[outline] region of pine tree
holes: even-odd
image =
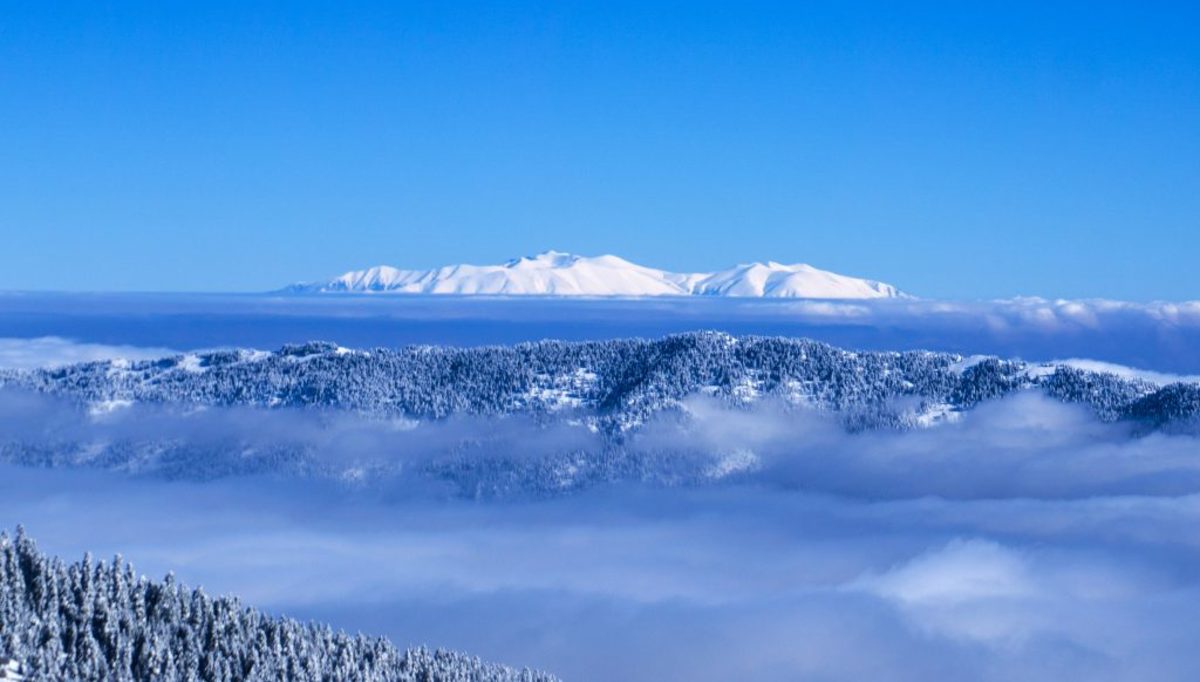
[[[170,573],[161,584],[139,577],[119,556],[110,564],[94,562],[90,555],[70,566],[45,558],[19,527],[15,540],[0,532],[0,679],[57,680],[193,680],[207,682],[278,680],[372,682],[458,681],[469,682],[551,682],[555,679],[547,674],[480,663],[478,659],[452,652],[417,649],[401,653],[385,640],[336,633],[326,626],[268,617],[229,598],[211,598],[200,589],[184,589]]]

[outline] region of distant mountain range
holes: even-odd
[[[322,341],[286,346],[276,351],[218,350],[143,361],[112,360],[39,370],[0,370],[0,397],[8,396],[6,423],[37,422],[28,416],[43,410],[57,420],[53,429],[11,427],[0,433],[0,462],[39,466],[84,466],[198,479],[249,473],[295,474],[355,482],[417,480],[443,482],[467,497],[556,494],[613,481],[643,481],[668,485],[712,483],[741,468],[739,451],[661,438],[663,434],[687,435],[691,424],[713,419],[696,409],[722,409],[825,418],[851,432],[931,429],[954,423],[986,401],[1025,393],[1077,405],[1134,436],[1195,433],[1200,423],[1200,384],[1155,382],[1058,364],[918,351],[896,352],[848,351],[810,340],[699,332],[651,340],[631,339],[575,343],[549,341],[511,346],[460,348],[433,346],[355,350]],[[312,410],[320,428],[298,428],[297,410]]]
[[[712,273],[678,273],[641,266],[613,255],[587,257],[548,250],[535,256],[515,259],[501,265],[454,265],[428,270],[403,270],[387,266],[379,266],[350,272],[326,281],[295,284],[284,290],[291,293],[337,293],[511,295],[626,297],[657,296],[696,296],[837,299],[871,299],[908,297],[894,286],[877,281],[845,276],[803,264],[787,265],[774,262],[742,264]]]
[[[1058,363],[1031,364],[1020,360],[919,351],[851,351],[803,338],[733,336],[718,332],[693,332],[654,340],[632,339],[580,342],[546,341],[516,345],[469,348],[415,346],[393,349],[349,349],[326,341],[286,346],[274,352],[244,349],[204,351],[153,360],[111,360],[35,370],[0,370],[0,389],[24,389],[79,400],[97,414],[140,403],[233,407],[342,409],[378,417],[435,420],[461,415],[552,415],[586,421],[611,434],[627,433],[659,412],[675,410],[690,396],[703,395],[744,407],[766,397],[847,417],[855,428],[911,428],[931,425],[949,414],[967,411],[982,401],[1025,390],[1039,390],[1063,402],[1088,404],[1103,421],[1129,420],[1150,428],[1195,424],[1200,418],[1200,383],[1157,382]]]

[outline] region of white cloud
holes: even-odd
[[[1029,567],[1021,555],[990,541],[956,539],[944,548],[917,557],[878,576],[864,578],[857,584],[862,588],[890,599],[911,605],[956,604],[980,600],[1029,596],[1035,590]]]
[[[344,486],[299,479],[232,477],[199,483],[76,470],[0,468],[0,525],[23,523],[47,550],[70,558],[90,549],[101,557],[119,551],[153,576],[173,568],[184,581],[280,612],[417,643],[465,649],[495,660],[547,668],[571,680],[750,679],[1189,680],[1200,665],[1200,633],[1191,624],[1200,605],[1200,467],[1196,437],[1181,435],[1135,436],[1121,426],[1099,423],[1085,410],[1028,394],[982,406],[957,422],[917,431],[847,434],[822,414],[762,403],[756,409],[727,409],[701,399],[689,405],[694,421],[654,423],[638,443],[684,458],[691,453],[754,453],[756,465],[724,479],[736,483],[677,489],[613,485],[552,499],[492,501],[464,499],[392,484]],[[323,454],[366,464],[379,457],[411,458],[484,433],[494,456],[592,447],[595,442],[518,421],[455,421],[404,429],[345,416],[212,409],[187,415],[131,408],[97,423],[15,394],[0,403],[3,431],[31,438],[84,435],[118,439],[166,435],[217,447],[228,440],[313,442]]]
[[[1177,382],[1200,383],[1200,375],[1194,375],[1174,374],[1124,366],[1119,364],[1095,360],[1075,358],[1070,358],[1065,360],[1055,360],[1052,364],[1064,365],[1092,372],[1113,374],[1122,378],[1142,380],[1157,385],[1164,385]]]
[[[176,354],[166,348],[159,348],[77,342],[66,338],[47,336],[34,338],[0,338],[0,369],[27,369],[62,366],[76,363],[117,359],[136,360],[153,359]]]

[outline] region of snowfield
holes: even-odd
[[[641,266],[612,255],[586,257],[554,251],[548,251],[532,257],[515,259],[501,265],[456,265],[428,270],[404,270],[384,265],[350,272],[327,281],[292,285],[286,290],[295,293],[352,293],[575,296],[615,297],[667,296],[692,296],[835,299],[871,299],[907,297],[892,285],[876,281],[851,277],[818,269],[806,264],[787,265],[775,262],[743,264],[712,273],[677,273]]]

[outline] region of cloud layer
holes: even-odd
[[[111,345],[79,342],[59,337],[48,336],[35,338],[0,338],[0,369],[29,369],[54,367],[87,362],[116,359],[143,360],[173,355],[174,351],[166,349],[128,345]]]
[[[311,339],[327,339],[349,347],[388,347],[416,343],[470,345],[510,343],[551,338],[578,340],[638,336],[654,337],[699,329],[716,329],[735,334],[806,336],[841,346],[880,350],[925,349],[971,354],[983,353],[1041,361],[1065,358],[1086,358],[1174,374],[1200,374],[1200,358],[1192,351],[1200,341],[1200,302],[1132,302],[1027,298],[993,301],[892,300],[879,302],[691,300],[517,300],[443,297],[347,298],[187,295],[30,295],[0,297],[0,337],[64,337],[97,344],[192,349],[236,346],[270,348]]]
[[[21,521],[47,550],[68,556],[121,552],[152,575],[175,569],[182,580],[280,612],[390,636],[402,645],[422,642],[468,650],[492,659],[547,668],[570,680],[761,679],[1187,680],[1200,664],[1200,634],[1190,625],[1200,604],[1200,545],[1192,540],[1200,515],[1197,438],[1186,435],[1138,435],[1034,394],[983,405],[956,422],[923,431],[847,434],[822,415],[772,409],[730,410],[702,400],[690,404],[691,419],[655,422],[635,444],[681,457],[732,458],[732,470],[715,472],[718,484],[670,488],[625,483],[549,498],[478,501],[396,485],[353,486],[297,477],[233,476],[205,482],[129,476],[84,469],[3,468],[0,516],[9,527]],[[100,432],[210,440],[283,437],[317,443],[322,453],[352,453],[357,463],[415,458],[450,443],[492,434],[482,449],[500,461],[589,446],[586,436],[544,431],[528,422],[448,422],[434,428],[231,411],[60,416],[56,424],[36,402],[23,413],[11,402],[4,429],[35,423],[25,436]]]

